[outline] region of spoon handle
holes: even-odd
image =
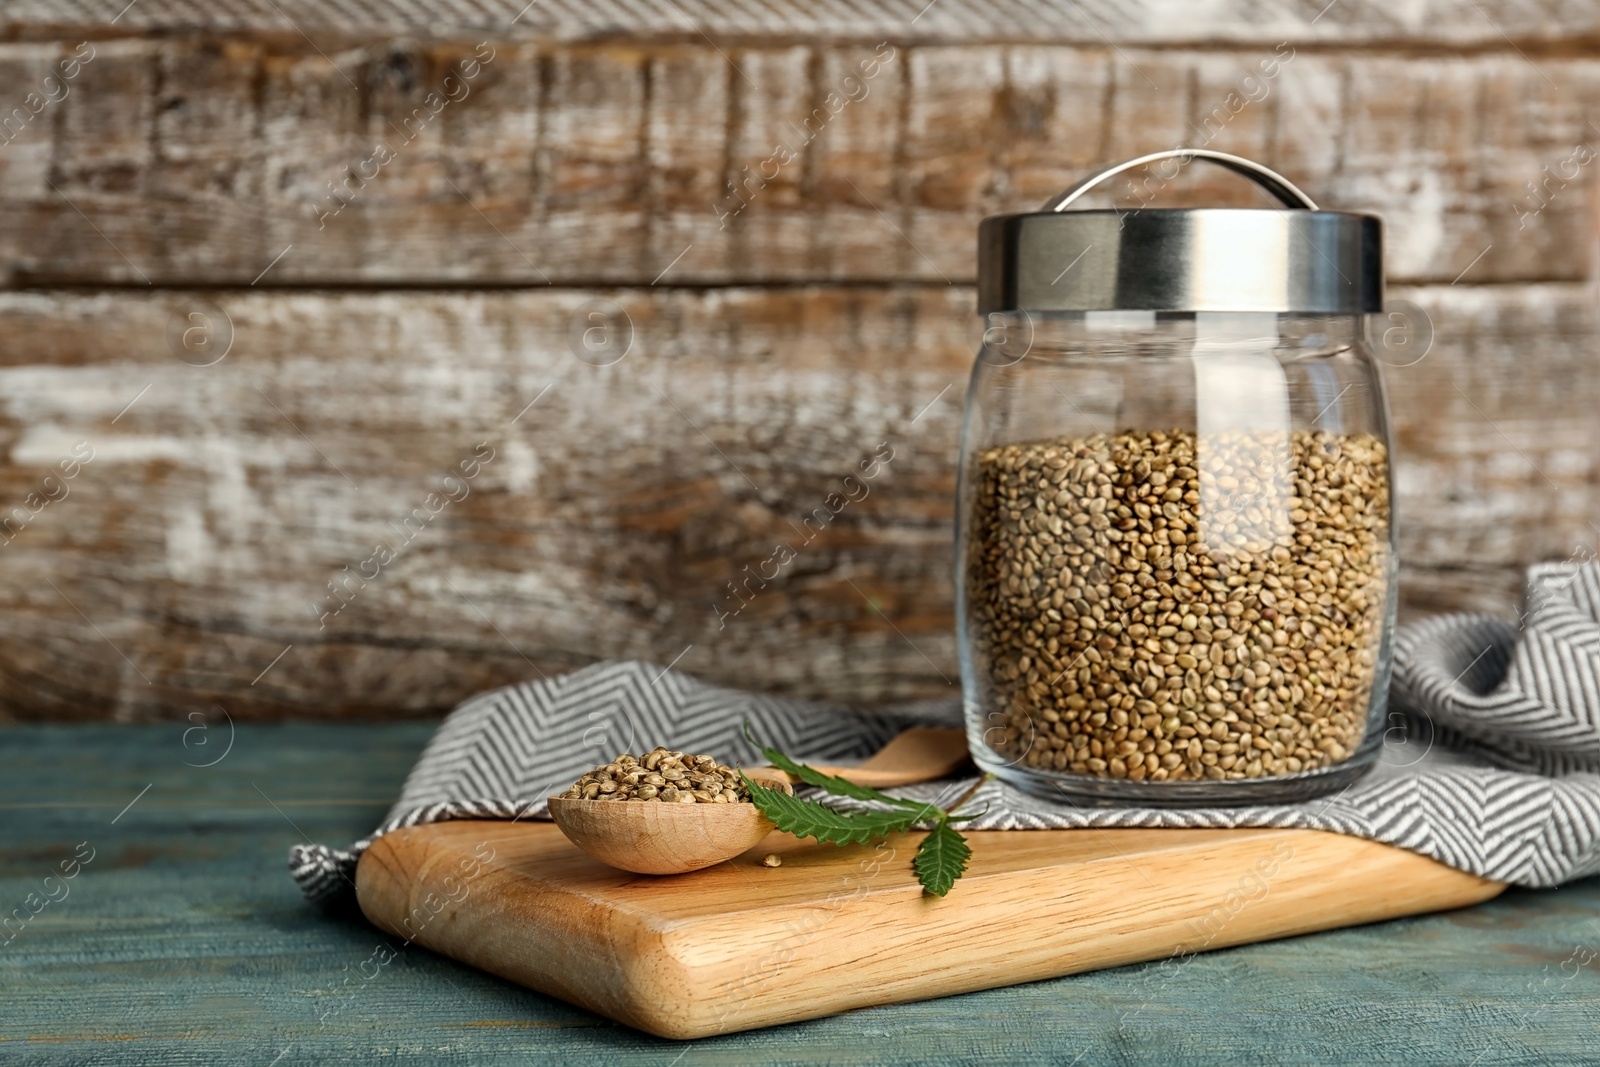
[[[857,765],[808,764],[819,771],[842,778],[855,784],[873,788],[890,788],[954,776],[970,762],[965,734],[960,729],[932,727],[913,727],[902,732],[871,757]]]

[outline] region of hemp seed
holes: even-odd
[[[641,758],[628,754],[621,755],[611,762],[586,773],[560,796],[566,799],[617,801],[649,801],[669,803],[738,803],[750,800],[748,790],[737,770],[720,764],[711,756],[687,754],[658,746]]]
[[[1391,571],[1387,456],[1384,444],[1371,434],[1300,430],[1287,435],[1169,430],[1044,439],[987,449],[974,458],[972,520],[965,550],[967,616],[993,747],[1003,755],[1042,770],[1142,781],[1226,780],[1291,774],[1335,764],[1349,757],[1364,738]]]

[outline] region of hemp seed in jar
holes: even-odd
[[[1364,740],[1390,573],[1387,448],[1374,436],[1297,430],[1287,437],[1229,431],[1204,437],[1176,429],[1038,440],[988,449],[976,455],[976,485],[967,561],[969,624],[979,670],[993,681],[985,703],[986,741],[1000,756],[1029,768],[1136,782],[1224,781],[1299,774],[1343,762]]]

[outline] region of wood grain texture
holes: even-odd
[[[1038,12],[954,2],[811,15],[714,2],[630,12],[627,33],[597,32],[607,8],[554,2],[530,8],[392,3],[67,4],[39,1],[0,14],[0,379],[0,539],[0,717],[151,717],[219,705],[242,717],[428,715],[480,689],[612,657],[670,662],[708,678],[804,695],[865,701],[951,694],[950,507],[960,394],[977,336],[970,312],[975,222],[984,214],[1031,207],[1099,162],[1187,142],[1274,161],[1327,204],[1385,213],[1396,293],[1432,318],[1433,347],[1419,363],[1393,352],[1406,610],[1514,609],[1523,565],[1590,552],[1600,531],[1591,296],[1587,291],[1591,162],[1571,164],[1600,91],[1592,10],[1553,0],[1491,13],[1443,0],[1387,11],[1367,5],[1215,4],[1200,17],[1164,3]],[[1117,203],[1254,203],[1243,182],[1198,167],[1168,187],[1116,186]],[[840,479],[881,444],[896,452],[869,498],[808,526]],[[426,503],[481,443],[495,454],[460,502]],[[797,559],[752,597],[751,574],[793,539]],[[43,481],[81,439],[96,455],[73,480]],[[372,562],[393,533],[406,545],[390,563]]]
[[[807,762],[814,769],[870,788],[889,789],[919,782],[955,777],[971,768],[971,760],[964,730],[944,727],[911,727],[902,731],[882,748],[864,761],[848,765],[834,765],[817,762]],[[790,777],[790,782],[799,782],[799,777]]]
[[[529,7],[521,0],[460,0],[445,7],[422,0],[214,0],[202,7],[180,0],[144,0],[129,10],[123,0],[12,0],[0,26],[17,37],[69,29],[98,33],[168,33],[210,29],[239,29],[280,34],[291,26],[325,43],[382,32],[418,35],[487,32],[516,37],[570,39],[609,36],[621,25],[637,36],[679,38],[697,31],[713,37],[833,37],[877,39],[902,32],[942,42],[1030,39],[1054,42],[1098,43],[1107,37],[1144,43],[1274,42],[1288,40],[1350,46],[1379,42],[1418,45],[1499,45],[1511,38],[1529,50],[1592,37],[1600,26],[1592,6],[1579,0],[1545,0],[1487,7],[1462,0],[1426,0],[1394,8],[1363,2],[1329,5],[1323,0],[1236,0],[1208,4],[1199,12],[1182,0],[1148,0],[1135,4],[1101,0],[1058,6],[1018,0],[945,0],[934,6],[919,0],[849,0],[819,9],[803,4],[754,6],[727,0],[675,0],[672,5],[639,5],[620,0],[555,1]]]
[[[1522,568],[1493,566],[1509,552],[1526,560],[1591,560],[1600,544],[1600,424],[1589,413],[1600,409],[1593,295],[1588,289],[1544,286],[1517,288],[1515,298],[1497,306],[1480,287],[1444,286],[1420,290],[1395,290],[1392,296],[1422,309],[1433,331],[1432,349],[1414,363],[1416,353],[1388,352],[1386,374],[1395,421],[1404,606],[1412,614],[1441,610],[1484,610],[1503,614],[1520,603]]]
[[[6,1006],[0,1057],[43,1067],[168,1063],[355,1064],[379,1061],[418,1067],[441,1062],[548,1067],[594,1062],[663,1067],[684,1049],[380,933],[357,917],[329,916],[306,906],[282,867],[287,847],[302,840],[346,844],[376,827],[433,729],[427,725],[240,725],[229,755],[212,767],[228,736],[220,717],[201,735],[177,714],[159,726],[0,727],[7,772],[0,776],[0,913],[9,914],[84,840],[97,852],[63,899],[36,915],[0,954],[0,994]],[[870,1009],[775,1030],[748,1032],[697,1044],[681,1063],[914,1067],[931,1062],[1002,1064],[1047,1061],[1163,1067],[1368,1062],[1516,1064],[1583,1062],[1600,1027],[1600,984],[1575,950],[1600,946],[1600,878],[1554,890],[1512,890],[1474,908],[1205,953],[1178,966],[1138,965],[931,1001]]]
[[[0,517],[11,515],[0,595],[0,708],[6,716],[149,718],[219,704],[235,716],[436,714],[479,690],[608,658],[648,658],[716,681],[848,701],[951,695],[956,674],[950,579],[954,457],[965,381],[977,335],[970,289],[930,287],[611,291],[604,306],[589,291],[328,293],[17,293],[0,298]],[[1417,363],[1388,370],[1397,427],[1403,587],[1413,609],[1471,607],[1514,612],[1521,567],[1594,547],[1599,449],[1588,290],[1580,286],[1456,287],[1397,291],[1434,321],[1433,348]],[[821,522],[816,515],[846,475],[886,444],[892,452],[862,499]],[[453,468],[468,494],[429,516],[425,504]],[[186,330],[233,346],[219,363],[182,347]],[[81,440],[94,454],[72,479],[45,481]],[[796,555],[767,586],[752,578],[782,543]],[[458,475],[480,444],[494,451],[473,479]],[[587,329],[610,330],[610,354],[583,347]],[[373,548],[402,542],[397,559],[378,567]]]
[[[750,852],[717,867],[669,878],[642,878],[615,870],[578,851],[554,826],[467,821],[404,829],[381,838],[362,858],[355,879],[363,914],[388,933],[665,1038],[698,1038],[824,1016],[861,1007],[937,997],[1149,960],[1177,966],[1197,952],[1483,902],[1505,888],[1421,857],[1365,840],[1316,831],[1196,830],[975,832],[968,836],[973,853],[967,873],[945,899],[926,898],[909,867],[918,834],[897,835],[877,845],[834,847],[774,834]],[[763,867],[765,853],[779,854],[781,867]]]
[[[984,214],[1031,209],[1096,163],[1190,143],[1236,151],[1278,165],[1326,206],[1380,212],[1388,221],[1390,275],[1402,282],[1578,281],[1587,274],[1586,195],[1593,164],[1572,159],[1578,144],[1598,148],[1584,118],[1600,104],[1600,59],[1565,54],[1532,61],[1507,49],[1463,55],[1315,51],[1290,44],[1202,51],[1121,45],[929,44],[902,34],[874,44],[615,40],[557,45],[484,38],[429,42],[405,36],[314,46],[297,35],[188,35],[0,44],[0,187],[8,223],[0,237],[0,279],[15,285],[491,285],[898,281],[972,282],[976,223]],[[1198,168],[1159,191],[1162,203],[1258,203],[1245,182]],[[84,47],[93,51],[55,103],[36,95],[54,63]],[[1107,194],[1128,207],[1157,192],[1128,182]]]

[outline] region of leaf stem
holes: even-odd
[[[990,772],[983,775],[951,805],[944,809],[947,815],[954,815],[964,805],[987,783],[995,778],[994,773]]]
[[[843,811],[812,800],[769,789],[741,774],[756,807],[782,832],[840,845],[868,841],[911,829],[916,822],[932,821],[930,832],[918,845],[912,866],[926,894],[943,898],[965,871],[972,852],[955,824],[979,817],[985,812],[963,817],[956,814],[995,775],[984,773],[950,806],[895,797],[799,763],[773,748],[758,745],[745,722],[745,737],[779,770],[826,793],[889,806],[861,811]]]

